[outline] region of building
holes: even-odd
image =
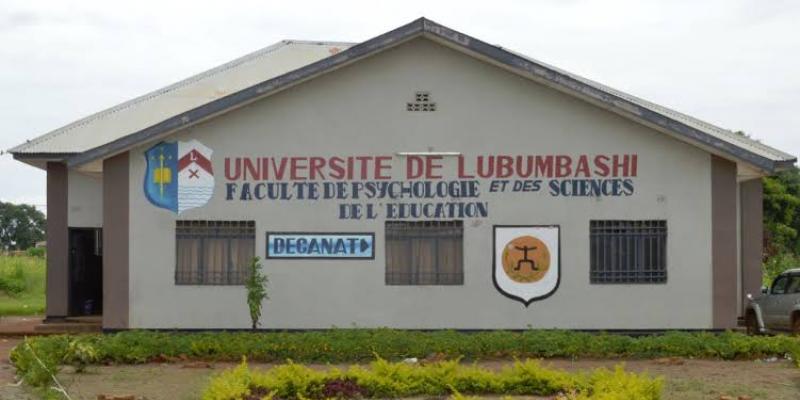
[[[544,328],[625,330],[734,328],[747,293],[760,291],[762,237],[761,178],[794,165],[796,158],[738,134],[613,89],[420,18],[363,43],[285,41],[183,81],[82,119],[10,150],[16,159],[47,171],[48,231],[47,315],[50,320],[87,313],[101,313],[104,329],[247,329],[250,324],[242,281],[253,255],[261,258],[270,282],[264,329],[309,329],[358,326],[421,329],[507,329]]]

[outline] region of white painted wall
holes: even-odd
[[[102,192],[102,178],[100,178],[82,173],[71,169],[68,174],[68,226],[75,228],[97,228],[102,227],[103,223],[102,218],[103,211]]]
[[[423,39],[419,39],[180,133],[170,141],[196,139],[214,150],[213,161],[217,183],[214,197],[206,207],[185,212],[179,219],[256,220],[257,255],[265,257],[265,231],[367,231],[376,233],[375,261],[264,261],[271,283],[264,313],[264,328],[375,327],[489,329],[518,328],[635,329],[711,328],[711,233],[710,158],[707,153],[625,119]],[[426,151],[460,151],[469,158],[479,154],[567,154],[638,153],[639,171],[634,196],[615,198],[552,197],[545,194],[485,194],[482,198],[490,203],[490,218],[464,221],[464,286],[384,286],[384,221],[340,221],[336,216],[338,202],[300,201],[281,203],[224,201],[223,168],[224,156],[392,155],[399,151]],[[148,203],[141,189],[145,168],[143,153],[153,142],[131,151],[131,198],[130,299],[132,328],[248,328],[249,320],[243,287],[175,286],[175,215]],[[668,219],[668,283],[659,285],[589,285],[589,223],[590,219]],[[499,294],[492,284],[492,224],[560,224],[561,230],[562,281],[555,295],[526,307]],[[428,90],[439,111],[427,114],[405,112],[405,103],[412,100],[415,90]]]

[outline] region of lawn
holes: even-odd
[[[43,313],[45,305],[45,258],[41,257],[17,256],[10,256],[0,255],[0,317],[14,315],[34,315]]]

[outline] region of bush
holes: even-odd
[[[252,329],[256,330],[260,324],[262,312],[263,301],[269,298],[266,287],[268,282],[268,277],[262,272],[262,268],[259,257],[255,257],[250,261],[249,274],[245,282],[245,287],[247,291],[247,302],[252,324]]]
[[[26,255],[30,257],[40,258],[44,258],[46,255],[46,248],[44,247],[31,247],[26,250]]]
[[[63,345],[62,340],[44,341],[37,341],[26,338],[23,342],[12,349],[10,356],[10,360],[15,366],[17,370],[17,375],[27,384],[36,387],[45,387],[52,384],[52,377],[58,372],[61,359],[59,355]]]
[[[554,357],[631,358],[682,357],[729,359],[752,359],[761,357],[793,355],[796,360],[800,354],[800,339],[788,336],[751,336],[729,332],[720,334],[675,332],[659,335],[636,337],[563,331],[542,331],[534,330],[519,332],[500,331],[469,333],[450,331],[421,332],[384,329],[366,329],[340,330],[335,329],[319,332],[285,333],[220,332],[210,333],[175,333],[144,331],[130,331],[105,335],[59,336],[36,337],[28,340],[42,356],[61,362],[73,363],[76,357],[70,354],[70,343],[78,340],[91,355],[80,359],[85,363],[115,363],[132,364],[176,358],[228,361],[238,361],[243,357],[262,362],[280,362],[290,359],[300,362],[348,363],[374,360],[376,356],[387,360],[399,360],[410,357],[425,358],[434,354],[437,358],[462,358],[468,360],[507,358],[549,358]],[[14,363],[19,375],[28,374],[31,363]],[[21,360],[24,352],[17,347],[11,354]]]
[[[21,264],[16,264],[11,268],[7,269],[0,277],[0,291],[10,296],[17,296],[22,293],[27,289],[27,283],[25,279],[25,274]]]
[[[32,315],[44,312],[45,294],[45,259],[25,256],[14,256],[0,255],[0,316],[15,315]]]
[[[38,291],[41,287],[42,293],[44,288],[44,263],[39,259],[35,259],[23,256],[19,257],[11,256],[0,256],[0,292],[4,293],[10,296],[16,296],[28,291]]]
[[[253,372],[248,369],[246,362],[231,370],[222,373],[211,380],[203,395],[203,400],[234,400],[254,398],[254,392],[269,398],[292,399],[364,398],[391,398],[440,396],[452,394],[454,398],[464,399],[463,394],[488,395],[505,394],[509,395],[540,396],[562,395],[566,398],[585,399],[660,399],[663,383],[661,379],[653,379],[647,376],[627,373],[620,367],[612,371],[600,369],[588,374],[571,374],[564,371],[542,367],[538,361],[529,360],[516,363],[497,372],[471,365],[464,365],[455,360],[424,365],[414,365],[377,360],[368,367],[354,366],[345,371],[334,369],[319,371],[291,363],[273,368],[265,372]]]
[[[79,339],[70,340],[65,352],[63,360],[64,363],[74,366],[76,372],[84,372],[87,366],[98,361],[98,355],[92,344]]]
[[[790,253],[779,253],[772,256],[766,261],[763,263],[762,270],[763,277],[762,278],[763,285],[767,286],[771,285],[772,281],[781,273],[789,269],[800,267],[800,257]]]

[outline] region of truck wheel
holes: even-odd
[[[796,312],[792,317],[791,332],[796,335],[800,335],[800,313]]]
[[[758,324],[755,312],[752,310],[748,310],[745,316],[745,323],[746,331],[748,335],[756,335],[760,333],[759,331]]]

